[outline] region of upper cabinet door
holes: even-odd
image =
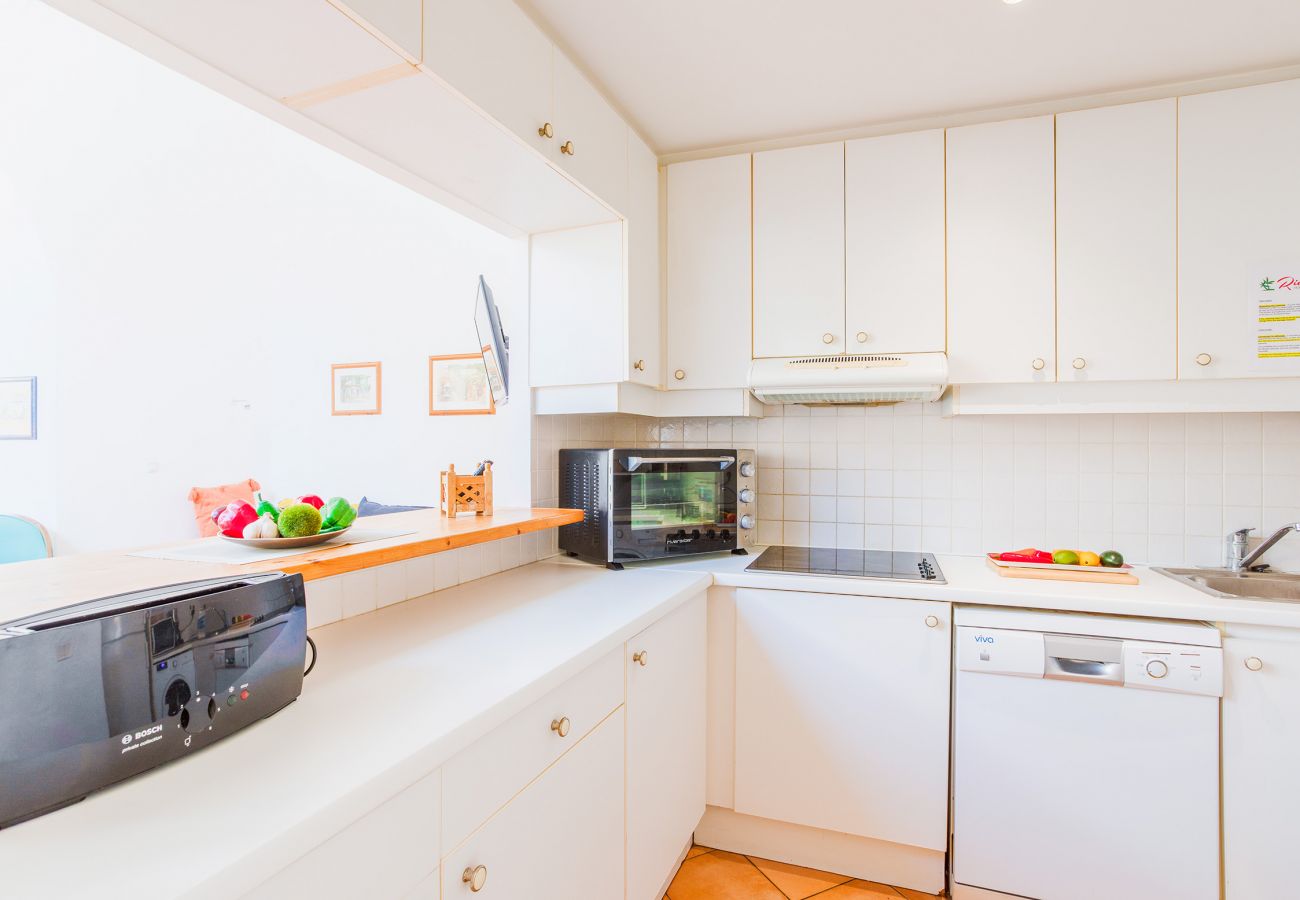
[[[628,275],[628,312],[629,380],[650,386],[658,386],[662,382],[660,261],[659,178],[658,160],[653,151],[635,133],[629,133],[629,189],[627,205]]]
[[[948,348],[952,383],[1002,383],[1052,381],[1055,377],[1054,159],[1052,116],[1039,117],[948,129],[947,136],[948,286]]]
[[[1060,381],[1162,380],[1176,378],[1177,284],[1176,262],[1177,100],[1170,99],[1060,114],[1056,122],[1057,248],[1057,341]]]
[[[845,144],[846,341],[848,352],[890,353],[945,350],[944,135],[942,129],[852,141]]]
[[[777,357],[844,353],[844,144],[833,143],[753,154],[754,357]]]
[[[553,135],[552,43],[511,0],[424,0],[424,66],[438,75],[480,108],[532,146],[550,155],[556,140],[543,134],[549,124]]]
[[[329,0],[332,4],[343,10],[389,41],[413,62],[419,62],[422,57],[422,0]]]
[[[1296,159],[1300,141],[1300,81],[1288,81],[1181,98],[1179,121],[1179,378],[1234,378],[1300,375],[1300,338],[1300,322],[1295,319],[1300,298],[1300,170]]]
[[[563,53],[557,50],[554,54],[555,122],[554,154],[576,180],[615,210],[625,213],[628,191],[628,149],[629,129],[620,117]]]
[[[745,387],[751,360],[751,157],[747,154],[673,164],[666,169],[667,205],[667,321],[665,380],[668,389],[705,389]]]

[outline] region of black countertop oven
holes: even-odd
[[[725,551],[744,553],[752,543],[756,516],[754,451],[722,449],[561,449],[559,460],[559,502],[562,507],[583,509],[585,521],[559,528],[559,548],[570,554],[620,569],[625,562]]]

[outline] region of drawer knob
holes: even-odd
[[[564,142],[561,147],[561,153],[570,156],[574,156],[575,152],[572,140]]]
[[[1263,663],[1261,659],[1252,655],[1244,661],[1245,666],[1248,670],[1256,672],[1261,670],[1263,667]]]
[[[547,122],[537,129],[539,136],[549,139],[553,137],[554,133],[552,123]]]
[[[939,625],[939,618],[933,615],[927,615],[924,620],[927,627],[934,628]]]
[[[570,732],[571,724],[569,717],[562,717],[551,722],[550,729],[561,738],[567,737]]]
[[[682,380],[686,377],[686,373],[682,369],[678,369],[674,372],[674,376],[676,380]]]
[[[1196,364],[1203,367],[1209,365],[1212,361],[1211,355],[1207,353],[1200,353],[1195,358]]]
[[[833,343],[835,339],[833,334],[829,333],[825,333],[822,338],[824,344],[829,344]]]
[[[648,651],[642,650],[633,654],[633,661],[637,663],[642,667],[646,666],[648,662]]]
[[[1072,363],[1073,368],[1077,370],[1083,370],[1086,366],[1086,360],[1081,357],[1074,359]]]
[[[856,340],[860,343],[864,343],[868,341],[869,336],[865,331],[861,331],[856,334]]]
[[[644,371],[645,367],[645,363],[644,359],[638,359],[634,364],[634,368],[638,371]]]
[[[478,892],[482,890],[485,885],[487,877],[487,867],[482,865],[471,867],[467,867],[462,874],[462,882],[468,885],[471,892]]]
[[[1045,360],[1041,358],[1035,358],[1031,364],[1032,369],[1036,371],[1042,371],[1045,367]]]

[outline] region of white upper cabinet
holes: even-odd
[[[945,347],[944,131],[934,130],[851,141],[844,145],[846,278],[845,327],[847,352],[885,353],[943,351]]]
[[[553,44],[511,0],[424,0],[424,65],[528,144],[550,155],[555,145],[554,137],[545,137],[548,124],[553,135]]]
[[[744,388],[751,359],[751,157],[747,154],[673,164],[666,169],[667,263],[667,287],[665,380],[667,388],[695,389]]]
[[[1052,116],[1046,116],[949,129],[947,136],[948,287],[948,348],[951,380],[954,384],[1052,381],[1055,377],[1054,155]]]
[[[628,190],[628,150],[629,130],[626,124],[564,54],[557,50],[553,53],[555,130],[553,153],[563,166],[580,183],[614,209],[625,213]]]
[[[661,330],[660,231],[659,204],[660,197],[658,160],[653,151],[634,133],[629,132],[627,221],[628,261],[628,326],[629,368],[627,376],[632,382],[658,387],[662,382]]]
[[[102,0],[102,4],[196,57],[275,98],[284,98],[328,86],[402,63],[402,57],[324,0],[278,0],[272,4],[256,0],[224,0],[220,2],[161,3],[156,0]]]
[[[1185,97],[1179,101],[1179,377],[1185,379],[1300,376],[1300,340],[1280,341],[1281,335],[1300,333],[1300,321],[1260,322],[1274,312],[1293,317],[1300,302],[1300,96],[1300,79]],[[1298,281],[1290,291],[1281,287],[1287,277]]]
[[[1172,380],[1176,377],[1177,257],[1177,100],[1170,99],[1061,114],[1056,122],[1057,342],[1060,381]]]
[[[423,30],[422,23],[423,19],[422,0],[329,0],[332,4],[343,10],[389,41],[412,62],[420,62],[422,54]]]
[[[845,349],[844,144],[833,143],[753,154],[754,358],[843,353]]]

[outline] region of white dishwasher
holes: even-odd
[[[953,745],[953,898],[1033,898],[1037,900],[1215,899],[1219,897],[1219,699],[1222,693],[1222,655],[1219,631],[1205,624],[963,606],[956,611],[956,662]]]

